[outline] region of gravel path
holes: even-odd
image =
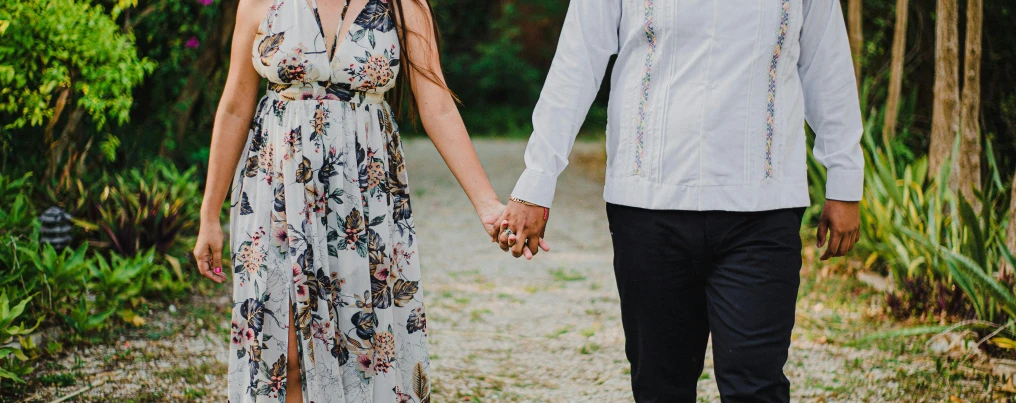
[[[553,250],[530,261],[514,258],[489,243],[467,199],[428,139],[417,139],[405,143],[424,275],[423,289],[427,300],[435,402],[631,402],[629,366],[624,355],[619,303],[612,270],[612,252],[602,196],[602,143],[578,143],[572,157],[573,166],[562,175],[546,236]],[[79,401],[107,401],[124,397],[129,401],[224,401],[228,330],[228,297],[196,298],[177,313],[151,312],[148,327],[114,337],[105,344],[72,351],[38,367],[30,401],[48,401],[101,379],[104,383],[81,394]],[[945,401],[956,395],[976,396],[976,382],[960,380],[947,387],[922,383],[942,372],[926,357],[839,346],[813,334],[821,318],[853,315],[832,311],[812,296],[803,296],[787,374],[791,378],[794,401]],[[522,170],[523,141],[481,140],[475,142],[485,168],[500,196],[506,198]],[[719,402],[710,360],[707,356],[706,371],[699,383],[699,401]],[[916,389],[930,394],[907,394]]]

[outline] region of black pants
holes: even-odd
[[[608,204],[607,211],[614,249],[614,265],[620,297],[627,358],[630,362],[634,399],[639,403],[695,402],[696,386],[703,369],[708,335],[712,334],[714,367],[722,402],[789,402],[789,381],[783,372],[795,319],[796,298],[800,281],[801,251],[800,226],[804,208],[758,212],[743,212],[651,210]]]

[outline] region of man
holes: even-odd
[[[575,136],[599,87],[611,55],[618,55],[612,72],[607,131],[608,164],[604,194],[615,253],[614,260],[634,396],[636,402],[694,402],[708,337],[711,333],[717,382],[724,402],[789,402],[789,382],[783,372],[793,328],[801,262],[799,229],[804,208],[809,205],[804,126],[805,117],[816,134],[814,157],[828,169],[825,202],[818,231],[818,247],[827,246],[822,259],[844,255],[857,242],[864,159],[859,144],[862,126],[845,25],[838,0],[770,0],[753,2],[718,0],[571,0],[556,55],[533,118],[534,130],[525,155],[526,166],[504,214],[500,245],[517,257],[537,254],[559,173],[566,167]]]

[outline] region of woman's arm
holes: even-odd
[[[482,167],[451,94],[444,86],[444,79],[440,64],[437,43],[433,33],[433,22],[430,10],[416,0],[405,0],[404,7],[407,41],[404,45],[418,68],[406,68],[406,73],[412,75],[412,89],[424,129],[471,201],[487,232],[493,237],[495,233],[494,222],[501,214],[503,208]],[[442,84],[433,82],[420,70],[431,72]]]
[[[269,0],[241,0],[238,7],[230,54],[231,61],[225,86],[214,119],[205,192],[202,203],[199,233],[194,253],[200,273],[219,283],[225,280],[225,275],[221,270],[216,274],[213,269],[222,267],[222,256],[223,238],[219,216],[249,131],[256,105],[256,97],[261,80],[251,62],[254,37],[261,19],[269,6]]]

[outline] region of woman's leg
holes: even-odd
[[[286,403],[303,403],[302,386],[302,381],[298,345],[299,341],[296,334],[296,328],[294,318],[293,311],[291,308],[289,317],[290,321],[288,335],[287,372]]]

